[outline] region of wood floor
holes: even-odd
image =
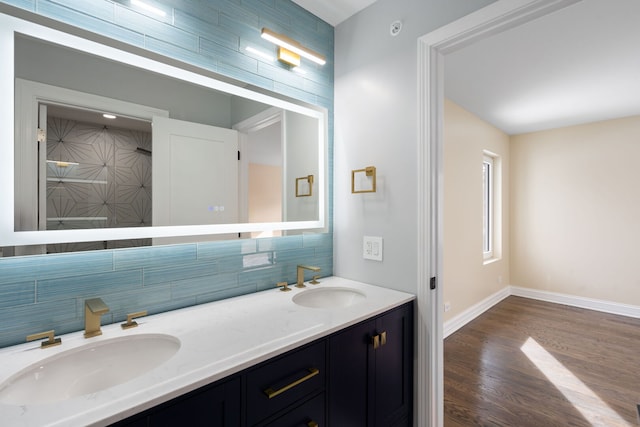
[[[639,426],[637,405],[640,401],[640,320],[524,298],[510,296],[447,338],[444,347],[445,426],[508,426],[512,427],[541,426]]]

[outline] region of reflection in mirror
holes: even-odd
[[[46,173],[39,177],[39,188],[44,191],[46,200],[38,206],[39,218],[44,218],[46,230],[60,230],[94,228],[152,226],[151,199],[152,195],[151,174],[152,168],[151,123],[87,110],[41,103],[39,107],[40,121],[45,124],[46,137],[40,146],[41,152],[46,152]],[[49,245],[46,251],[50,253],[72,250],[77,252],[81,247],[85,250],[115,247],[124,242],[87,242],[65,245]],[[134,242],[138,245],[151,245],[150,239]]]
[[[15,34],[15,166],[14,237],[29,235],[29,241],[44,245],[35,249],[35,253],[84,250],[244,237],[263,237],[302,232],[305,228],[293,222],[307,223],[316,229],[324,226],[324,188],[312,197],[295,199],[296,177],[309,175],[324,176],[325,115],[316,108],[300,107],[283,100],[235,88],[226,93],[210,87],[137,67],[30,36]],[[87,233],[77,234],[79,230],[95,230],[113,228],[117,235]],[[228,225],[227,227],[192,228],[198,225]],[[46,234],[69,229],[71,234]],[[32,231],[43,231],[34,237]],[[144,228],[155,231],[137,232]],[[119,239],[124,234],[132,237]]]
[[[151,226],[151,155],[151,123],[129,120],[135,127],[115,123],[117,116],[111,116],[114,124],[99,123],[100,114],[54,105],[40,104],[40,112],[46,114],[46,175],[40,178],[46,182],[46,202],[39,206],[40,216],[46,218],[46,229],[64,229],[145,226]]]

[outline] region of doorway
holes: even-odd
[[[420,404],[415,405],[418,425],[442,426],[444,421],[443,410],[444,401],[443,380],[443,321],[442,317],[443,297],[442,282],[443,260],[442,254],[443,208],[443,183],[442,179],[443,161],[444,87],[444,55],[462,48],[491,35],[517,26],[575,3],[581,0],[500,0],[492,4],[424,36],[418,39],[418,118],[418,198],[418,305],[422,320],[418,322],[418,357],[416,393]]]

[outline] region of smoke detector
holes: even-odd
[[[402,28],[402,22],[399,20],[397,20],[392,23],[390,27],[390,32],[391,36],[396,36],[401,32]]]

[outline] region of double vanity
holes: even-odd
[[[121,425],[166,425],[171,419],[215,425],[225,419],[223,425],[243,426],[346,425],[411,425],[413,342],[413,295],[330,276],[303,288],[291,287],[291,293],[274,289],[174,311],[138,318],[138,327],[124,329],[118,324],[102,326],[102,335],[86,339],[82,331],[61,336],[62,344],[42,350],[38,342],[30,342],[0,350],[0,417],[4,425],[18,426]]]

